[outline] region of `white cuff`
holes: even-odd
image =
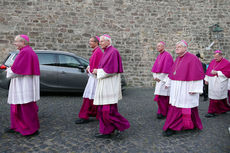
[[[218,77],[222,77],[227,78],[221,71],[217,71],[217,73]]]
[[[103,69],[97,69],[97,79],[102,79],[115,75],[113,74],[106,73]]]
[[[6,78],[14,78],[18,76],[18,75],[13,72],[10,67],[8,69],[7,67],[7,71],[6,69],[7,73]]]

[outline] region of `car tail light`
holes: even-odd
[[[8,68],[4,65],[2,65],[1,64],[0,69],[6,69]]]

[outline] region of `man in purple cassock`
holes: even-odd
[[[167,87],[171,86],[170,91],[170,102],[169,100],[170,105],[166,120],[163,129],[164,130],[163,135],[168,136],[175,134],[175,131],[178,131],[197,128],[201,130],[203,128],[198,112],[199,98],[199,94],[203,92],[203,84],[204,72],[200,60],[194,55],[188,52],[187,49],[188,45],[186,41],[182,40],[176,44],[176,53],[178,56],[175,61],[169,74],[169,78],[166,84]]]
[[[99,46],[99,42],[100,38],[97,36],[90,38],[89,43],[90,47],[93,48],[92,54],[89,60],[89,65],[86,70],[89,76],[89,78],[85,89],[83,95],[83,103],[79,113],[79,120],[78,118],[75,122],[75,124],[81,124],[88,123],[89,121],[89,117],[96,117],[97,115],[97,106],[95,105],[93,105],[93,103],[95,92],[97,81],[96,75],[92,74],[93,70],[98,68],[99,63],[101,58],[103,54]]]
[[[122,99],[121,87],[121,73],[123,73],[122,61],[119,53],[118,50],[111,45],[111,38],[110,36],[105,34],[105,35],[101,36],[100,39],[100,45],[103,50],[104,48],[104,53],[101,59],[98,69],[94,69],[93,73],[97,75],[98,82],[97,83],[94,100],[94,105],[98,105],[98,113],[100,128],[100,133],[96,134],[95,137],[100,138],[108,138],[116,131],[114,130],[122,131],[129,128],[130,126],[128,120],[123,117],[118,111],[118,109],[117,104],[120,99]]]
[[[208,112],[205,116],[206,117],[213,117],[217,114],[221,114],[230,111],[230,106],[227,102],[228,90],[228,81],[230,77],[230,63],[227,59],[223,58],[222,53],[223,55],[222,51],[218,50],[217,49],[214,53],[214,58],[209,65],[209,66],[206,73],[205,80],[206,84],[208,84],[209,93],[208,93],[210,101],[209,105]]]
[[[11,122],[11,126],[4,131],[9,133],[20,132],[23,136],[32,135],[36,135],[40,133],[38,131],[40,126],[38,116],[38,107],[36,103],[40,98],[40,74],[39,61],[37,55],[29,45],[29,37],[26,35],[17,35],[15,39],[14,45],[19,49],[19,53],[16,58],[12,66],[7,69],[7,77],[11,79],[9,90],[8,98],[8,102],[10,105]]]
[[[158,119],[162,119],[166,117],[168,111],[169,105],[169,88],[165,88],[165,84],[167,80],[169,72],[170,72],[172,64],[173,64],[173,59],[171,55],[171,54],[166,51],[165,50],[165,43],[161,41],[157,45],[157,49],[160,54],[158,56],[152,68],[153,76],[153,77],[156,82],[155,93],[154,91],[155,96],[154,100],[157,101],[158,107],[157,117]]]

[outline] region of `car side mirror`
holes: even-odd
[[[85,67],[81,65],[77,66],[77,68],[81,69],[82,74],[84,71],[85,73]]]

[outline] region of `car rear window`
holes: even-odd
[[[4,61],[4,65],[8,66],[8,67],[12,65],[17,55],[18,54],[9,54],[8,57],[7,56],[5,63]]]
[[[39,59],[39,64],[42,65],[57,65],[56,55],[55,54],[43,53],[37,53],[37,55]]]
[[[59,55],[59,66],[66,67],[74,67],[75,68],[80,66],[81,64],[76,58],[71,56],[65,55]]]

